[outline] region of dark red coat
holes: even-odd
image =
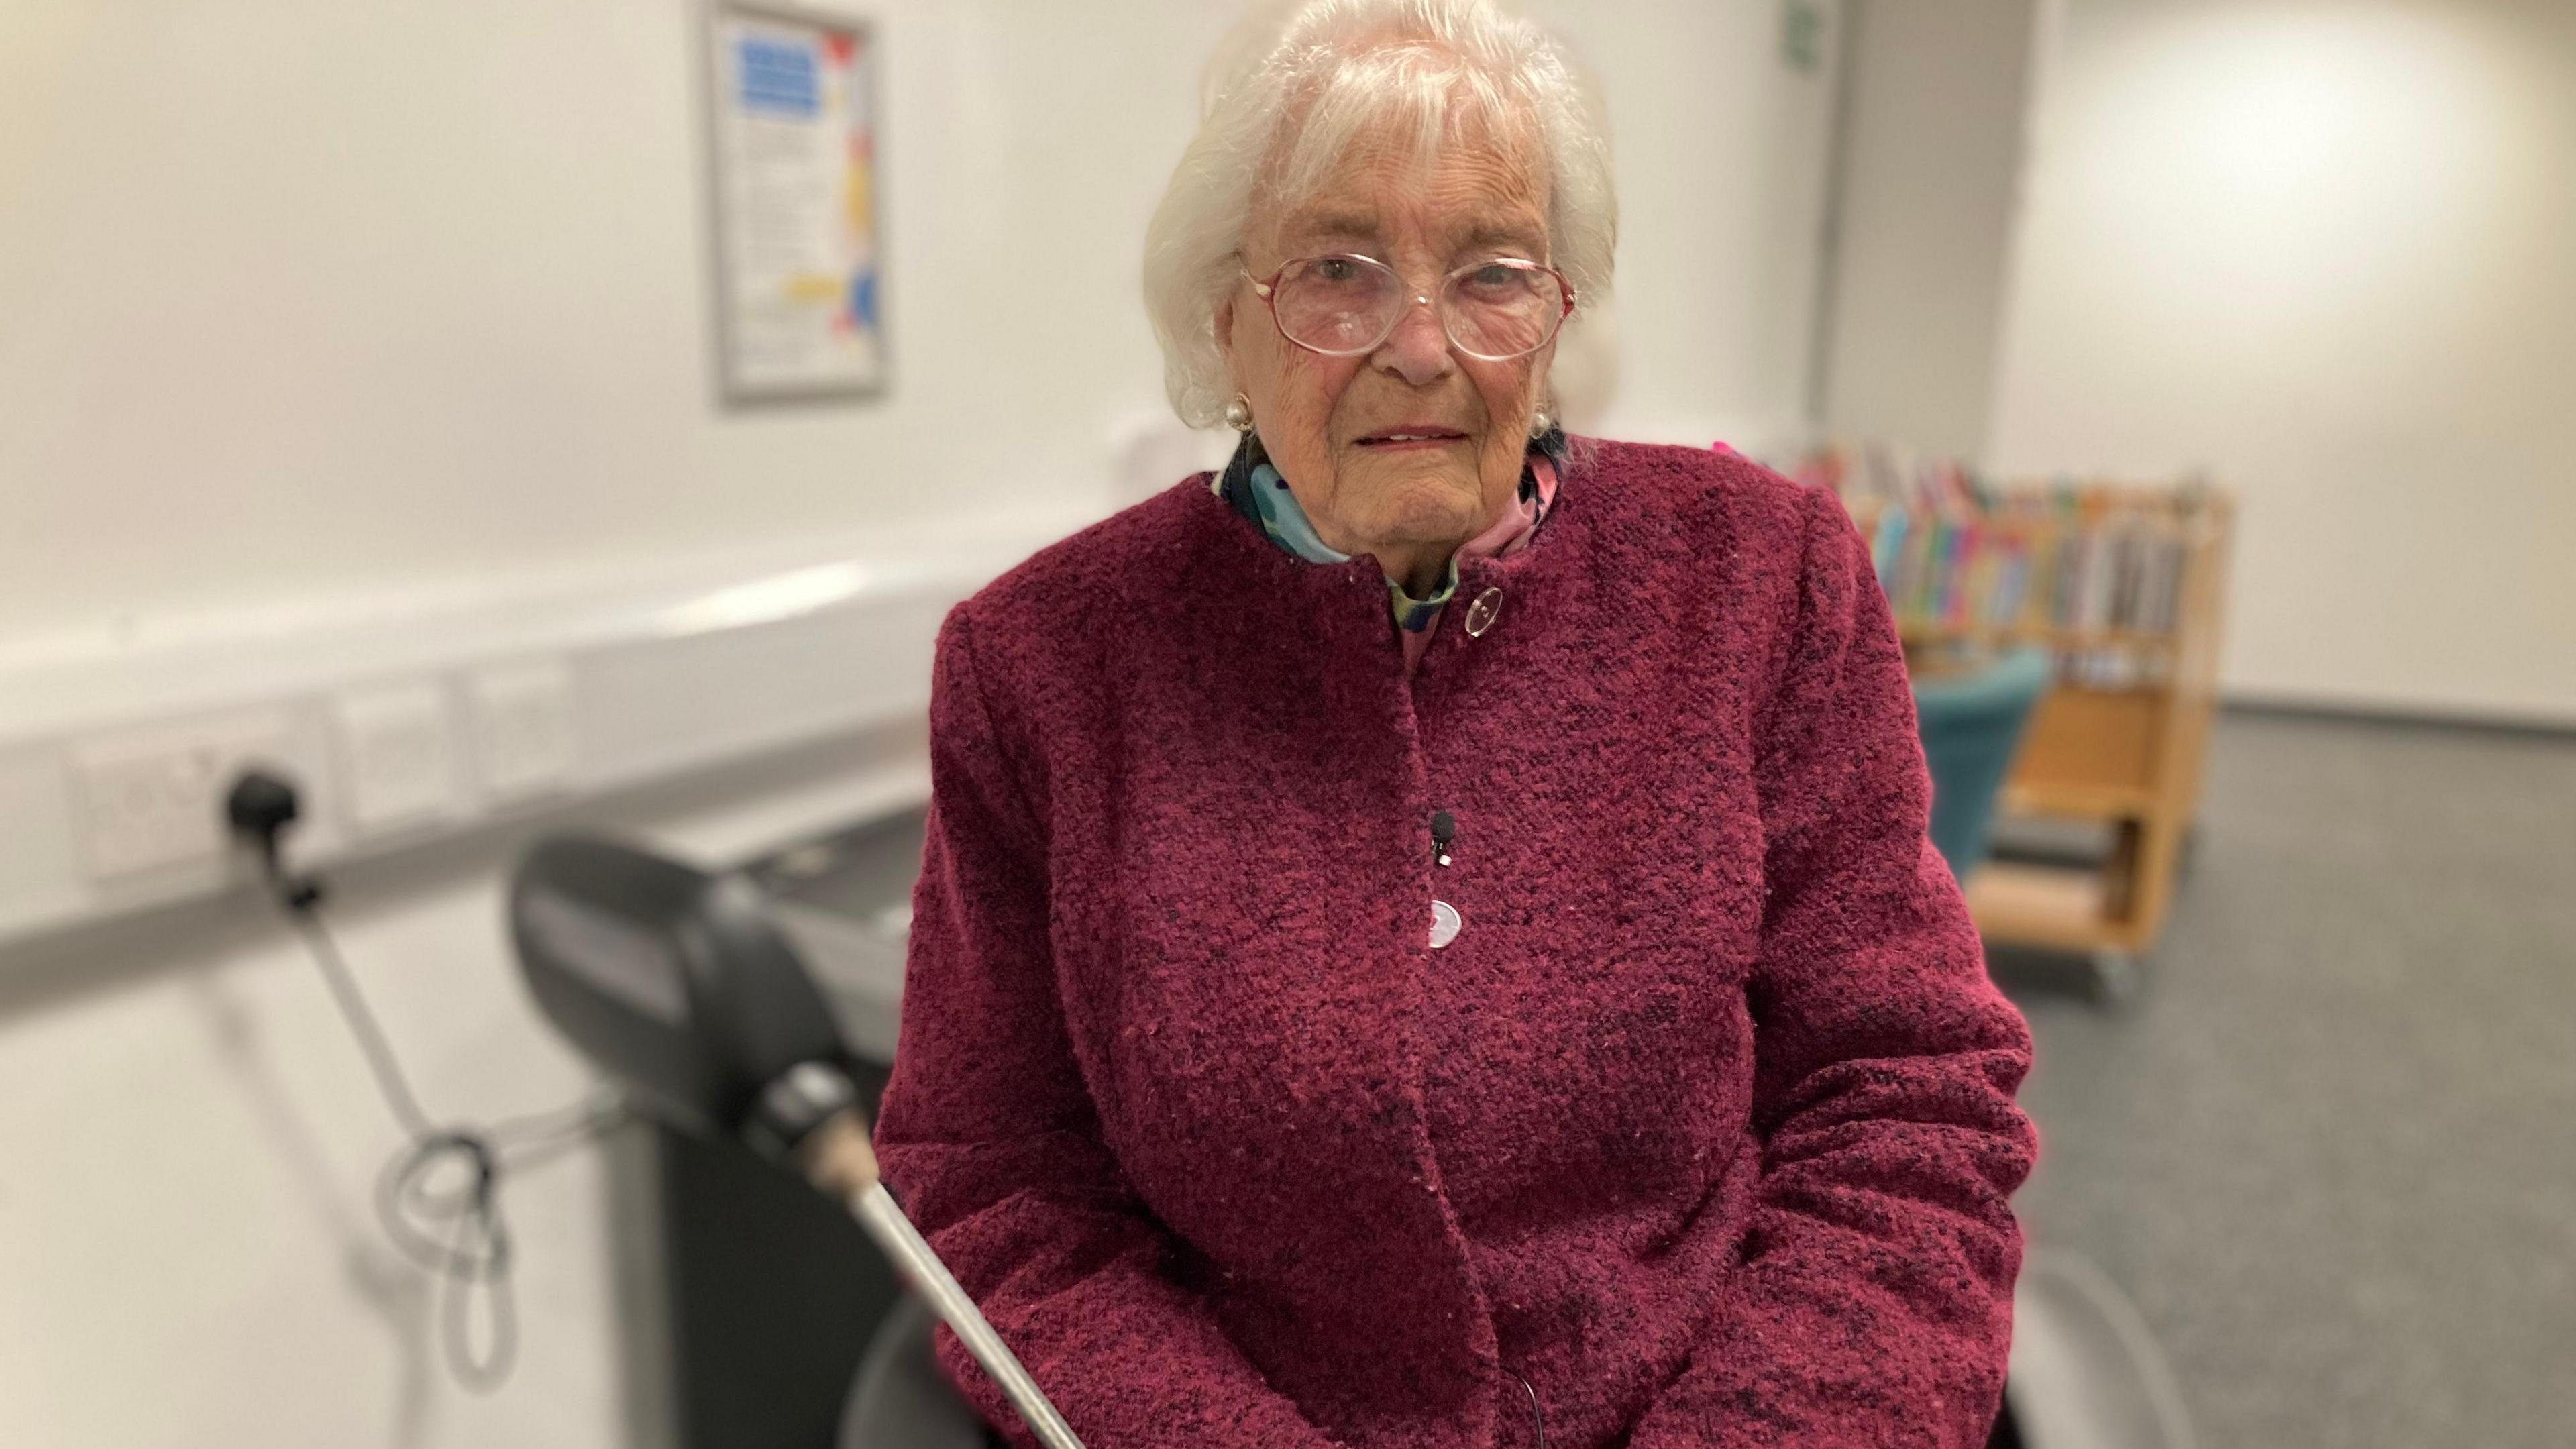
[[[1463,564],[1457,600],[1501,592],[1482,635],[1452,606],[1408,685],[1376,560],[1308,564],[1257,536],[1196,478],[1042,551],[952,611],[939,634],[930,722],[935,788],[893,1079],[876,1135],[888,1182],[1091,1449],[1520,1446],[1534,1442],[1524,1376],[1544,1408],[1550,1449],[1982,1444],[1998,1403],[2021,1240],[2006,1199],[2032,1166],[2036,1139],[2012,1097],[2030,1062],[2025,1022],[1990,984],[1958,890],[1925,836],[1929,788],[1896,635],[1864,543],[1834,499],[1717,452],[1601,443],[1526,551]],[[942,1358],[987,1415],[1026,1436],[944,1330]],[[1465,929],[1445,950],[1426,944],[1433,896],[1455,904]],[[1451,866],[1436,866],[1428,821],[1444,808],[1458,824]]]

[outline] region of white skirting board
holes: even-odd
[[[743,554],[163,621],[124,621],[93,636],[0,643],[0,944],[229,888],[245,867],[218,825],[222,796],[245,761],[279,767],[298,782],[307,814],[291,839],[298,860],[318,864],[406,849],[516,815],[728,763],[783,746],[917,717],[927,704],[932,644],[945,611],[1003,569],[1090,521],[1089,515],[1019,513],[886,527],[867,536]]]

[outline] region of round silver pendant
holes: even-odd
[[[1432,903],[1432,924],[1428,944],[1434,949],[1444,947],[1457,937],[1462,927],[1462,920],[1456,909],[1446,902],[1435,899]]]
[[[1465,631],[1471,637],[1479,637],[1491,627],[1499,612],[1504,592],[1498,587],[1488,587],[1479,594],[1470,606],[1465,619]]]

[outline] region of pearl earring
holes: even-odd
[[[1227,405],[1223,416],[1226,423],[1238,432],[1250,432],[1255,426],[1248,397],[1238,392]]]
[[[1534,440],[1545,436],[1553,426],[1553,420],[1545,408],[1541,408],[1534,412],[1528,428],[1528,436]]]

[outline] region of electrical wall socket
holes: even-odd
[[[464,690],[478,778],[488,795],[499,801],[515,801],[562,790],[571,786],[578,761],[571,673],[561,661],[541,660],[480,669],[465,677]]]
[[[222,805],[235,779],[246,764],[287,767],[298,753],[292,723],[284,712],[261,710],[116,733],[78,742],[69,755],[85,867],[92,880],[105,882],[173,867],[218,860],[229,842]]]
[[[333,724],[344,764],[350,822],[363,834],[381,834],[440,821],[463,813],[466,803],[447,691],[435,680],[416,680],[345,692],[332,701]]]

